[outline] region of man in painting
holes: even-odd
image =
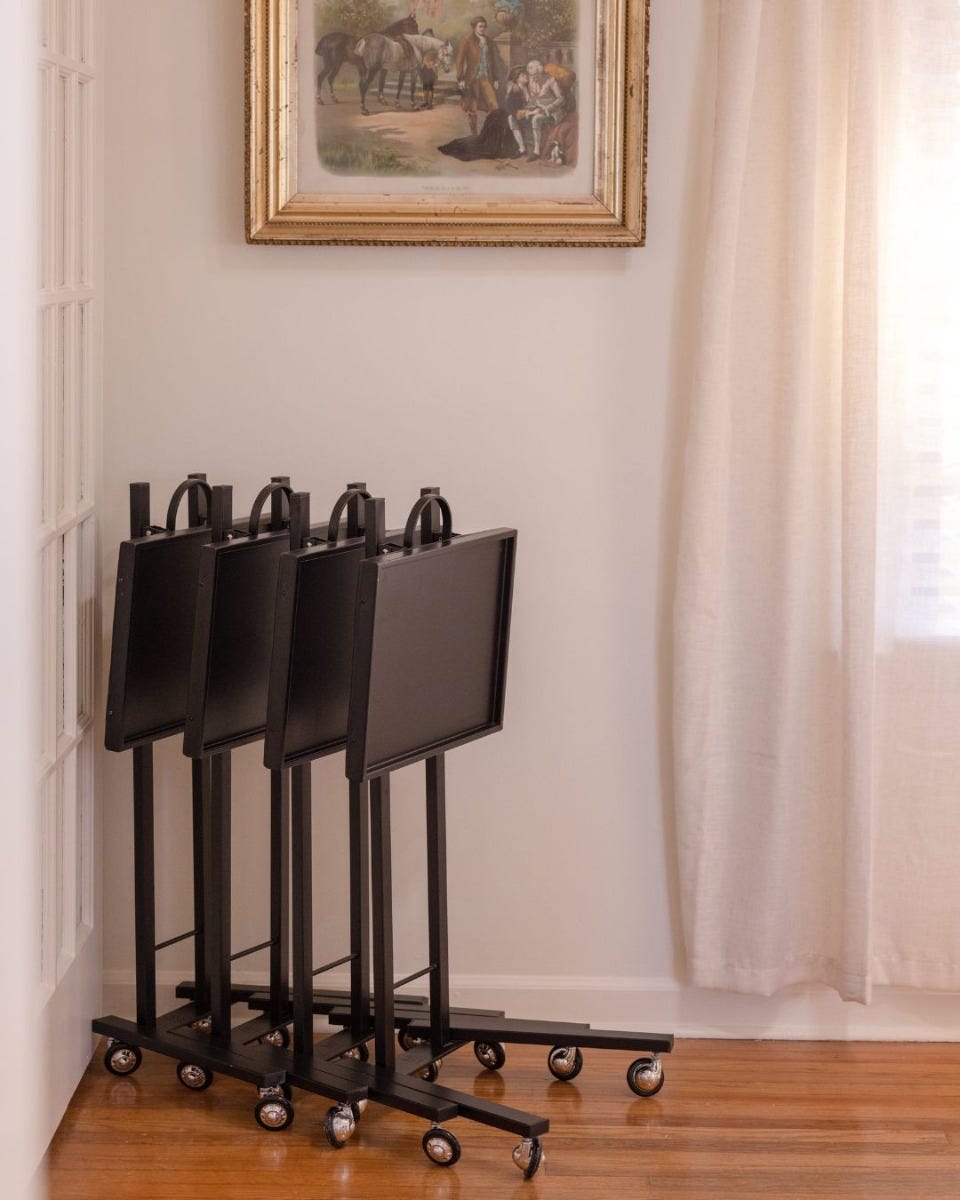
[[[540,157],[545,130],[562,120],[566,113],[566,101],[557,80],[545,70],[540,60],[531,60],[527,65],[527,81],[525,89],[527,100],[527,106],[518,113],[518,117],[529,119],[532,131],[533,146],[527,161],[534,161]]]
[[[476,136],[478,128],[478,112],[489,113],[498,107],[496,86],[506,73],[496,45],[487,37],[488,24],[486,18],[478,16],[471,20],[471,34],[462,40],[458,49],[456,64],[458,87],[461,94],[461,104],[468,117],[471,134]]]

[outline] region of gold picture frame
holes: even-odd
[[[517,161],[482,162],[476,172],[434,177],[431,162],[448,172],[458,169],[437,157],[410,161],[429,164],[412,178],[391,173],[404,159],[389,159],[384,174],[332,174],[323,157],[322,122],[348,123],[354,143],[377,136],[379,147],[409,130],[429,142],[430,121],[459,122],[476,135],[479,117],[493,113],[471,112],[448,56],[445,60],[446,107],[430,112],[400,112],[401,94],[398,82],[396,116],[383,105],[371,116],[354,90],[374,72],[359,64],[355,76],[343,72],[346,103],[325,104],[312,86],[317,59],[300,61],[299,50],[318,25],[320,7],[335,0],[246,0],[246,235],[249,243],[354,245],[641,246],[645,239],[649,0],[594,0],[596,9],[585,7],[587,0],[565,0],[584,14],[589,57],[578,47],[580,71],[573,111],[591,133],[579,162],[579,177],[551,144],[552,161],[514,151]],[[491,4],[499,21],[510,21],[505,5]],[[432,13],[442,12],[445,0],[430,0]],[[353,43],[365,53],[373,37]],[[594,94],[583,92],[583,78],[590,79]],[[520,86],[530,73],[518,66]],[[513,135],[523,148],[523,129]],[[550,176],[551,164],[565,169]]]

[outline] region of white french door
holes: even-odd
[[[38,75],[40,222],[38,311],[40,427],[38,568],[40,588],[41,682],[41,754],[39,799],[41,807],[41,927],[40,931],[41,1033],[48,1048],[48,1083],[42,1115],[45,1135],[51,1135],[91,1055],[90,1021],[100,1003],[100,952],[95,890],[94,705],[98,635],[97,487],[101,408],[101,201],[100,0],[40,0]]]

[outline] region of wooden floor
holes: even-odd
[[[533,1181],[525,1182],[510,1157],[517,1138],[460,1119],[449,1124],[460,1138],[464,1156],[452,1169],[431,1165],[419,1146],[426,1122],[371,1104],[348,1146],[336,1152],[324,1140],[320,1124],[329,1102],[297,1092],[295,1121],[288,1132],[266,1133],[253,1122],[254,1089],[222,1076],[204,1093],[188,1093],[175,1079],[173,1062],[147,1053],[137,1075],[123,1080],[106,1074],[97,1055],[76,1094],[48,1155],[49,1200],[397,1200],[483,1200],[488,1197],[563,1200],[646,1197],[691,1200],[740,1200],[745,1197],[884,1200],[957,1200],[960,1195],[960,1045],[733,1042],[687,1040],[665,1059],[667,1084],[655,1099],[637,1100],[625,1085],[629,1055],[586,1051],[584,1071],[573,1084],[552,1081],[541,1048],[507,1047],[508,1061],[501,1074],[482,1072],[468,1047],[446,1061],[441,1082],[550,1116],[551,1131],[545,1138],[546,1164]]]

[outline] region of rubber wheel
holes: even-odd
[[[440,1074],[440,1061],[434,1060],[418,1071],[417,1073],[420,1078],[429,1083],[436,1082]]]
[[[118,1042],[108,1048],[104,1056],[104,1067],[112,1074],[122,1077],[133,1074],[140,1066],[142,1062],[142,1053],[139,1047]]]
[[[340,1055],[341,1059],[357,1061],[364,1063],[369,1062],[369,1049],[366,1043],[361,1043]]]
[[[572,1067],[563,1067],[569,1047],[554,1047],[549,1053],[547,1062],[548,1068],[553,1076],[561,1082],[569,1082],[576,1078],[582,1070],[584,1061],[582,1053],[579,1048],[575,1048],[574,1059]]]
[[[177,1067],[177,1076],[181,1084],[190,1091],[202,1091],[207,1089],[212,1085],[214,1078],[214,1073],[196,1064],[185,1062],[180,1062]]]
[[[416,1046],[423,1044],[426,1039],[413,1033],[409,1026],[405,1026],[399,1030],[397,1036],[398,1044],[403,1051],[408,1051]]]
[[[657,1094],[665,1084],[665,1076],[661,1066],[658,1078],[652,1084],[645,1081],[641,1078],[642,1074],[651,1064],[651,1059],[638,1059],[631,1064],[627,1071],[626,1076],[627,1083],[633,1093],[642,1098],[648,1098]]]
[[[261,1044],[267,1044],[277,1046],[283,1049],[288,1049],[291,1041],[289,1031],[285,1026],[281,1026],[260,1039]]]
[[[294,1119],[294,1112],[292,1104],[283,1097],[270,1096],[260,1099],[254,1109],[255,1118],[262,1128],[270,1132],[277,1132],[289,1129]]]
[[[460,1143],[454,1134],[447,1130],[439,1128],[434,1128],[427,1131],[422,1140],[422,1144],[424,1152],[430,1161],[439,1166],[448,1167],[452,1166],[460,1159],[461,1153]]]
[[[344,1111],[337,1105],[327,1110],[324,1121],[324,1132],[327,1142],[336,1150],[342,1149],[353,1134],[356,1119],[352,1114],[348,1122],[344,1117]]]
[[[523,1173],[524,1179],[531,1179],[537,1172],[540,1168],[544,1160],[543,1150],[539,1139],[534,1139],[533,1144],[530,1162]]]
[[[503,1068],[506,1061],[506,1054],[503,1045],[497,1042],[488,1043],[479,1041],[474,1043],[474,1054],[481,1066],[490,1071],[497,1071]]]

